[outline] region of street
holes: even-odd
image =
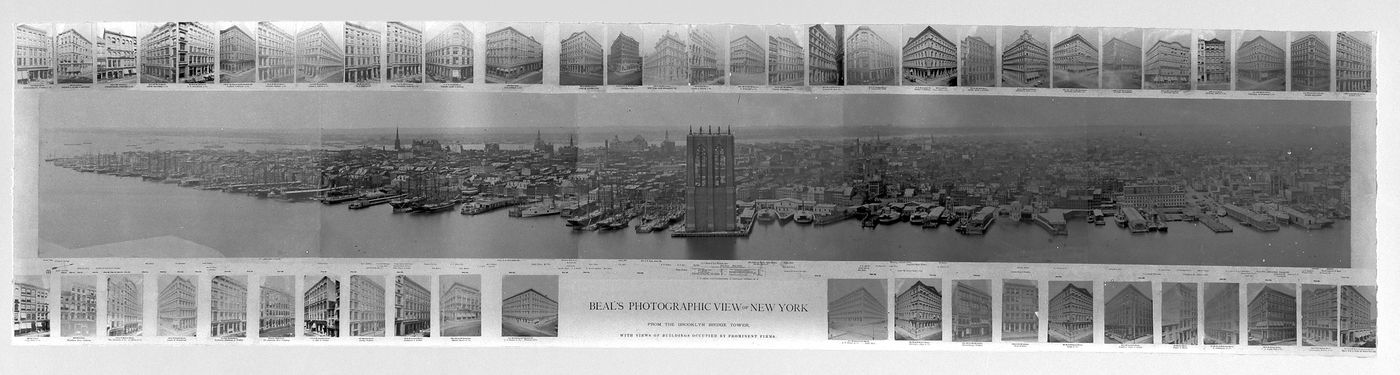
[[[585,74],[570,72],[560,72],[560,85],[603,85],[603,74]]]
[[[114,84],[125,83],[131,84],[133,83],[137,83],[137,75],[129,75],[122,77],[113,79],[99,80],[98,83],[110,83]]]
[[[763,73],[731,73],[729,79],[730,85],[764,85],[766,80]]]
[[[887,334],[885,333],[886,325],[882,320],[882,322],[840,327],[829,327],[829,339],[838,340],[882,340],[887,339]]]
[[[69,337],[82,336],[91,336],[95,335],[95,321],[63,321],[61,327],[61,336]]]
[[[1236,84],[1236,90],[1245,91],[1282,91],[1284,88],[1284,81],[1282,77],[1277,77],[1260,81],[1245,77],[1239,77],[1239,78]]]
[[[545,337],[557,337],[557,321],[540,326],[533,326],[528,324],[505,321],[502,326],[502,336]]]
[[[1053,74],[1053,88],[1098,88],[1098,78],[1097,71],[1072,73],[1066,70],[1056,69]]]
[[[956,86],[955,75],[946,75],[939,77],[928,77],[905,75],[904,78],[906,82],[911,85],[924,86]]]
[[[1103,83],[1102,88],[1109,89],[1138,89],[1142,88],[1141,81],[1141,76],[1135,72],[1104,71],[1103,76]]]
[[[609,72],[606,83],[609,85],[641,85],[642,81],[641,78],[641,73],[639,70],[628,73],[619,74],[615,72]]]
[[[523,84],[537,84],[542,83],[542,74],[539,70],[531,72],[516,77],[512,79],[508,79],[504,77],[494,76],[488,73],[486,79],[487,83]]]
[[[344,82],[344,73],[342,70],[322,76],[302,77],[298,76],[298,83],[340,83]]]
[[[445,322],[441,332],[443,336],[481,336],[481,322],[478,318],[474,320],[467,320],[451,321]]]
[[[255,69],[248,69],[242,72],[231,74],[220,74],[219,82],[224,83],[249,83],[254,82],[255,76]]]
[[[287,327],[282,327],[263,330],[259,332],[259,337],[292,337],[294,334],[294,329],[290,326],[285,326]]]
[[[942,339],[941,335],[942,331],[941,326],[931,326],[912,331],[907,330],[905,327],[902,327],[897,324],[894,328],[895,336],[897,340],[932,340],[937,341]]]

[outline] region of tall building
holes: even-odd
[[[208,77],[214,73],[214,63],[217,56],[214,47],[217,40],[213,30],[200,22],[168,22],[156,28],[140,40],[141,50],[143,82],[149,78],[153,82],[181,82],[185,83],[198,82],[208,82]]]
[[[714,36],[709,31],[702,27],[692,27],[688,36],[688,64],[690,68],[690,84],[695,85],[722,84],[724,75],[724,64],[722,56],[722,50]]]
[[[1093,297],[1090,291],[1070,283],[1053,297],[1049,300],[1049,329],[1051,342],[1082,342],[1091,336],[1093,329]]]
[[[764,73],[765,52],[758,42],[745,35],[730,41],[729,62],[729,70],[731,75],[743,75],[751,77],[762,77]],[[742,77],[731,78],[731,84],[762,84],[761,79],[753,80]]]
[[[16,53],[17,81],[22,84],[41,82],[50,82],[53,78],[53,41],[49,36],[49,31],[29,25],[21,24],[16,27]]]
[[[995,50],[991,43],[978,36],[968,36],[961,42],[962,64],[960,81],[956,84],[962,86],[989,87],[996,85],[995,70],[996,61]]]
[[[1049,75],[1049,54],[1044,42],[1035,39],[1028,30],[1023,30],[1022,34],[1005,48],[1002,55],[1002,81],[1005,86],[1018,87],[1046,87],[1046,80]]]
[[[1218,285],[1219,289],[1205,301],[1204,343],[1216,345],[1225,344],[1239,344],[1240,322],[1239,284],[1212,284],[1213,286]]]
[[[561,42],[560,65],[561,83],[564,83],[564,75],[583,77],[591,77],[596,79],[596,83],[592,80],[588,80],[587,84],[602,84],[604,58],[602,44],[586,31],[580,31],[573,33]],[[580,85],[585,82],[575,82]]]
[[[847,83],[853,85],[896,84],[899,59],[896,55],[895,48],[874,31],[865,26],[859,26],[846,41],[847,53],[847,69],[846,73]]]
[[[941,294],[935,286],[927,285],[917,280],[913,285],[896,295],[894,312],[896,331],[899,336],[908,333],[909,337],[896,337],[900,339],[938,339],[942,329],[942,299]]]
[[[734,136],[728,131],[721,133],[716,130],[707,130],[703,128],[698,132],[692,130],[687,136],[686,153],[687,160],[686,191],[687,211],[685,217],[686,224],[685,230],[691,232],[716,232],[733,231],[738,229],[734,207],[736,200],[735,160]]]
[[[1305,288],[1303,295],[1303,306],[1302,318],[1303,336],[1309,345],[1317,345],[1334,346],[1338,344],[1339,313],[1338,304],[1338,288],[1334,286],[1322,286],[1312,289]]]
[[[471,320],[479,320],[481,311],[481,292],[476,288],[459,283],[454,283],[444,291],[441,303],[442,309],[442,318],[444,322]]]
[[[321,23],[311,27],[298,33],[296,39],[297,59],[296,78],[298,82],[322,83],[327,82],[344,82],[345,51],[339,47],[327,29]]]
[[[821,25],[814,25],[808,28],[809,39],[808,43],[809,51],[809,85],[843,85],[844,59],[844,38],[843,33],[844,25],[834,25],[835,35],[830,33]]]
[[[1151,298],[1139,290],[1136,286],[1129,284],[1107,301],[1105,308],[1105,335],[1109,342],[1130,342],[1140,338],[1148,337],[1150,343],[1150,337],[1153,333],[1153,307]]]
[[[272,337],[274,332],[280,333],[277,337],[290,337],[294,331],[295,311],[294,312],[295,302],[292,296],[286,292],[265,286],[261,286],[260,290],[259,303],[259,323],[260,337]]]
[[[381,77],[381,58],[380,33],[357,23],[346,22],[344,30],[344,60],[345,68],[344,72],[345,82],[353,83],[364,82],[378,82]]]
[[[49,305],[48,300],[49,292],[48,288],[33,283],[18,282],[14,283],[14,309],[13,320],[14,336],[46,334],[50,329]]]
[[[246,335],[247,325],[247,287],[243,282],[232,277],[220,275],[213,278],[211,282],[211,334],[215,337],[242,337]]]
[[[1145,78],[1149,88],[1172,89],[1189,89],[1190,65],[1190,51],[1188,47],[1177,42],[1170,42],[1158,40],[1148,50],[1144,61]]]
[[[558,305],[555,300],[533,289],[528,289],[504,299],[502,306],[502,320],[510,322],[533,325],[544,325],[557,320],[558,316]]]
[[[387,67],[385,71],[386,79],[393,82],[422,82],[423,53],[424,43],[422,32],[416,28],[398,21],[391,21],[386,24],[385,42],[385,63]]]
[[[792,86],[801,86],[804,82],[804,76],[803,71],[805,66],[804,55],[804,49],[791,38],[784,36],[769,36],[768,67],[768,81],[769,85]]]
[[[56,59],[58,68],[58,83],[93,83],[94,61],[94,43],[74,29],[68,29],[58,34],[55,40]]]
[[[681,35],[667,30],[656,42],[652,53],[643,59],[643,83],[651,85],[685,85],[689,83],[689,69],[686,65],[687,59],[686,43],[681,39]]]
[[[1104,43],[1102,51],[1102,68],[1105,73],[1105,88],[1141,88],[1142,78],[1142,51],[1141,47],[1129,41],[1115,37]]]
[[[1003,284],[1003,299],[1002,310],[1003,314],[1001,322],[1003,339],[1024,339],[1037,337],[1039,320],[1040,316],[1038,287],[1033,281],[1029,283],[1009,282]]]
[[[355,275],[350,277],[348,287],[345,291],[347,295],[348,331],[348,336],[382,336],[384,332],[385,314],[385,287],[373,279],[383,279],[378,277]]]
[[[1097,87],[1097,78],[1099,70],[1099,51],[1092,42],[1088,41],[1081,34],[1075,34],[1057,43],[1053,48],[1053,66],[1056,71],[1053,86],[1059,88],[1090,88]],[[1067,75],[1064,77],[1058,76],[1061,74]]]
[[[1331,83],[1331,52],[1327,43],[1315,33],[1310,33],[1290,43],[1290,64],[1292,72],[1292,91],[1329,91]]]
[[[474,74],[474,60],[473,33],[461,23],[453,23],[426,43],[425,52],[425,60],[428,77],[434,82],[451,83],[468,82],[472,81]]]
[[[256,50],[256,40],[240,27],[235,25],[220,31],[219,54],[219,69],[221,74],[227,76],[239,75],[255,68]]]
[[[270,22],[263,21],[258,23],[257,36],[257,81],[262,82],[292,82],[297,64],[297,40],[288,32]]]
[[[986,341],[990,341],[992,313],[992,300],[990,294],[962,282],[957,282],[955,289],[955,300],[953,304],[953,336],[955,341],[965,338],[986,336]]]
[[[327,276],[323,276],[304,292],[304,311],[305,331],[307,335],[339,337],[340,312],[340,282]]]
[[[197,291],[194,283],[190,280],[183,276],[176,276],[159,291],[157,317],[159,325],[158,332],[161,336],[193,336],[197,321]]]
[[[860,287],[834,300],[829,301],[828,312],[828,320],[829,328],[840,330],[863,331],[871,331],[859,329],[875,326],[882,327],[878,332],[859,332],[869,334],[869,339],[884,339],[888,337],[882,336],[884,324],[887,320],[886,313],[886,306],[875,297],[866,288]]]
[[[101,82],[117,80],[136,76],[137,66],[137,42],[136,37],[105,29],[97,44],[96,51],[97,80]]]
[[[1162,299],[1163,316],[1162,321],[1162,344],[1197,344],[1198,302],[1196,284],[1175,283],[1173,284],[1164,284]],[[1168,311],[1174,311],[1175,320],[1168,320]]]
[[[953,77],[957,74],[958,60],[958,46],[930,26],[926,26],[917,34],[907,40],[902,49],[903,66],[905,79],[922,84]]]
[[[1367,41],[1357,37],[1356,33],[1340,32],[1337,36],[1336,67],[1337,92],[1371,92],[1371,86],[1373,71],[1373,48]]]
[[[1285,54],[1284,50],[1266,39],[1261,35],[1241,44],[1237,51],[1237,61],[1236,66],[1241,88],[1246,89],[1268,89],[1281,90],[1283,86],[1282,81],[1285,70]],[[1278,83],[1266,84],[1266,82],[1279,79]]]
[[[539,74],[542,68],[543,58],[543,46],[534,37],[527,35],[512,27],[507,27],[488,34],[486,40],[486,65],[488,82],[499,83],[503,82],[538,83],[540,79]]]
[[[107,308],[106,313],[108,325],[107,330],[109,336],[126,336],[140,333],[142,329],[144,316],[143,309],[143,295],[141,286],[133,279],[141,276],[114,276],[107,279]]]
[[[1139,185],[1127,185],[1123,187],[1123,195],[1120,202],[1139,208],[1174,207],[1186,207],[1186,196],[1185,189],[1182,185],[1159,184],[1141,184]]]
[[[1374,345],[1376,325],[1376,318],[1373,314],[1373,302],[1360,292],[1356,286],[1340,286],[1339,325],[1343,346],[1360,346],[1369,343]]]
[[[641,68],[640,44],[636,39],[624,33],[619,33],[610,46],[609,54],[607,58],[608,71],[617,74],[627,74],[638,72]]]
[[[1287,344],[1297,339],[1297,312],[1296,299],[1293,294],[1276,288],[1270,285],[1264,285],[1260,291],[1250,301],[1248,305],[1249,339],[1250,344],[1255,345]]]
[[[64,336],[90,336],[98,333],[94,331],[97,320],[97,288],[81,282],[72,283],[65,281],[63,291],[60,295],[59,306],[59,317]]]
[[[1199,84],[1214,85],[1229,85],[1231,74],[1231,55],[1227,42],[1216,38],[1210,40],[1198,39],[1196,44],[1197,48],[1197,54],[1196,79]]]
[[[412,335],[421,332],[425,332],[430,328],[431,300],[430,291],[406,276],[399,275],[395,277],[396,292],[395,297],[395,316],[396,336]]]

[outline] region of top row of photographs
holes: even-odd
[[[548,85],[593,87],[662,86],[680,87],[765,86],[795,89],[816,86],[940,86],[1131,90],[1282,91],[1368,93],[1374,91],[1374,32],[1201,30],[1120,28],[920,25],[729,25],[357,21],[351,22],[132,22],[21,24],[16,25],[17,84],[26,87],[160,88],[175,85],[276,88],[355,86],[359,87],[444,88],[478,84]]]

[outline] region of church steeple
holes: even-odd
[[[398,151],[402,151],[401,144],[399,128],[397,127],[396,126],[395,138],[394,142],[395,150]]]

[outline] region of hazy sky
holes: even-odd
[[[559,301],[558,288],[558,275],[507,275],[503,277],[502,288],[502,297],[503,300],[529,289],[533,289],[536,291],[557,302]]]

